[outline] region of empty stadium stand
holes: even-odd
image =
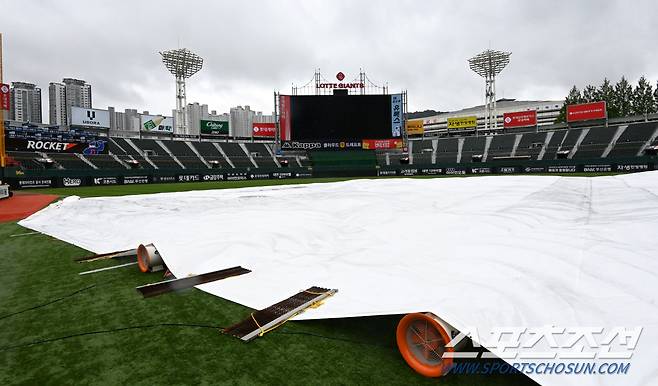
[[[482,136],[475,137],[465,137],[462,150],[461,163],[471,163],[473,159],[472,157],[474,156],[484,155],[486,141],[486,137]]]
[[[133,161],[138,163],[139,168],[144,169],[152,169],[154,168],[134,147],[123,138],[111,138],[108,144],[109,153],[117,155],[120,160],[126,163]]]
[[[582,133],[582,131],[587,129],[572,129],[566,131],[566,134],[560,146],[558,151],[572,151],[576,145]]]
[[[217,167],[226,169],[228,168],[232,168],[221,153],[216,147],[213,143],[207,142],[192,142],[192,144],[203,158],[213,167],[217,168]]]
[[[250,168],[254,166],[249,157],[242,148],[239,143],[227,142],[222,143],[218,143],[218,144],[229,158],[233,164],[236,168]]]
[[[172,154],[184,165],[186,169],[208,169],[208,167],[197,155],[192,149],[189,145],[190,142],[182,141],[167,141],[163,143]]]
[[[501,157],[511,157],[511,155],[516,138],[516,134],[505,134],[503,135],[494,135],[489,146],[487,154],[487,160],[495,160]]]
[[[504,134],[438,138],[412,139],[408,146],[410,154],[399,149],[383,150],[316,151],[297,150],[274,154],[273,143],[245,142],[215,142],[165,139],[159,140],[140,138],[101,138],[89,133],[77,131],[59,132],[47,127],[41,134],[37,128],[11,129],[12,138],[51,141],[76,141],[93,145],[77,147],[87,153],[96,151],[98,141],[105,141],[107,154],[81,154],[16,150],[18,145],[8,151],[9,167],[23,169],[15,176],[105,176],[148,175],[154,181],[176,181],[181,175],[198,173],[196,181],[205,176],[205,180],[222,180],[211,169],[227,171],[226,178],[253,178],[246,175],[250,170],[263,169],[261,176],[283,167],[296,169],[295,173],[312,173],[319,176],[344,175],[372,175],[378,167],[387,171],[398,169],[406,173],[416,167],[420,170],[434,165],[455,171],[471,170],[465,167],[476,162],[477,169],[505,167],[513,171],[528,166],[536,172],[560,165],[579,164],[582,171],[591,162],[608,166],[601,171],[629,171],[650,170],[654,168],[658,143],[658,121],[652,121],[604,126],[569,128],[560,127],[555,130],[518,132]],[[156,179],[157,175],[166,176],[166,180]]]
[[[44,164],[37,161],[37,158],[43,158],[38,155],[39,154],[27,152],[7,152],[8,156],[12,159],[20,164],[24,169],[31,170],[43,170],[46,168]]]
[[[96,155],[86,155],[85,158],[93,164],[99,169],[126,169],[126,166],[118,162],[112,155],[102,154]]]
[[[526,156],[530,157],[530,159],[537,160],[540,153],[545,143],[547,133],[543,132],[539,132],[537,133],[524,133],[521,138],[514,155],[519,157]]]
[[[456,163],[458,154],[459,146],[459,138],[448,138],[446,139],[438,140],[437,144],[436,155],[436,163]]]
[[[76,154],[64,153],[47,153],[48,158],[52,159],[54,161],[63,168],[69,170],[78,170],[93,169],[93,167],[79,158]]]
[[[658,123],[654,122],[647,122],[627,127],[618,139],[607,157],[609,158],[622,157],[633,157],[637,155],[645,143],[650,140],[652,136],[658,129]]]
[[[566,130],[557,131],[546,134],[549,135],[552,133],[552,135],[548,144],[546,147],[544,154],[542,158],[544,160],[553,160],[557,158],[557,153],[559,150],[566,135]]]
[[[590,128],[583,140],[579,145],[577,150],[573,156],[576,159],[593,159],[602,157],[603,153],[611,141],[618,128],[616,125],[611,127],[598,127]]]
[[[277,167],[275,162],[265,144],[261,143],[245,143],[245,146],[250,153],[251,153],[252,157],[259,167]]]
[[[432,164],[432,155],[434,150],[432,140],[421,140],[419,141],[414,141],[412,148],[412,164],[417,165]]]

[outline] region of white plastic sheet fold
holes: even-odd
[[[314,285],[340,290],[322,306],[300,315],[298,319],[333,318],[431,311],[461,330],[473,327],[484,330],[497,326],[561,326],[644,327],[627,375],[531,375],[540,383],[549,385],[578,384],[658,384],[658,171],[630,175],[591,178],[579,177],[522,176],[463,178],[356,180],[346,182],[82,199],[70,196],[22,221],[22,225],[98,253],[133,248],[140,243],[154,243],[174,274],[179,277],[240,265],[253,271],[249,274],[197,287],[205,291],[258,310]]]

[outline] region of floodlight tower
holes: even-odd
[[[486,101],[485,108],[486,112],[485,121],[485,129],[497,128],[495,80],[496,76],[506,67],[510,60],[511,52],[504,52],[489,49],[469,59],[469,67],[476,73],[485,79],[485,93]]]
[[[184,48],[160,52],[162,60],[166,67],[176,78],[176,101],[175,132],[178,134],[187,134],[186,118],[186,102],[185,79],[190,77],[202,69],[203,59],[189,50]]]

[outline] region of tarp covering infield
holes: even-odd
[[[603,327],[608,331],[617,326],[643,329],[626,375],[529,375],[544,385],[654,384],[658,383],[658,171],[606,177],[500,176],[470,178],[355,180],[345,182],[84,199],[69,196],[19,223],[97,253],[133,248],[140,243],[154,243],[175,276],[182,277],[240,265],[253,271],[246,275],[203,285],[199,289],[259,310],[313,285],[340,290],[320,307],[299,315],[297,319],[333,318],[431,311],[462,331],[474,328],[486,332],[495,327]],[[521,356],[546,351],[541,342],[533,347],[518,349]],[[519,357],[506,359],[509,364],[534,361]],[[489,347],[493,353],[504,357],[504,348]]]

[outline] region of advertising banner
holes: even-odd
[[[610,165],[600,164],[596,164],[598,165],[584,165],[583,168],[583,172],[598,172],[596,173],[605,172],[612,172],[613,167]]]
[[[460,129],[473,128],[477,127],[477,116],[468,116],[466,117],[459,117],[447,118],[447,129]]]
[[[225,177],[227,181],[234,181],[247,180],[248,176],[247,172],[228,172],[230,173],[226,173],[226,177]]]
[[[358,140],[352,141],[282,141],[282,150],[347,150],[362,149],[362,141]]]
[[[15,181],[14,187],[19,189],[32,188],[37,188],[54,187],[56,186],[56,182],[54,178],[46,177],[37,177],[29,179],[20,179]]]
[[[118,185],[119,183],[119,178],[117,177],[93,177],[91,180],[91,184],[94,185]]]
[[[651,170],[649,164],[617,164],[619,165],[615,165],[615,170],[619,172],[638,172]],[[654,167],[655,169],[655,164]]]
[[[599,101],[601,102],[596,102],[573,105],[567,105],[567,123],[573,122],[591,120],[599,120],[607,118],[606,101]]]
[[[397,170],[385,170],[379,169],[377,173],[378,176],[396,176],[397,174]]]
[[[153,175],[152,178],[152,182],[155,183],[172,183],[177,182],[177,180],[176,176],[172,175]]]
[[[522,170],[526,173],[544,173],[548,170],[547,169],[546,167],[538,166],[529,166],[527,167],[526,167]]]
[[[400,137],[402,128],[403,117],[402,106],[402,94],[392,94],[391,97],[392,131],[392,137]]]
[[[413,176],[418,174],[419,170],[416,168],[401,168],[399,174],[401,176]]]
[[[61,186],[66,187],[77,187],[86,185],[86,181],[85,178],[79,177],[63,177],[61,181]]]
[[[152,181],[148,175],[143,175],[141,176],[124,176],[123,179],[122,183],[125,185],[144,184],[148,184]]]
[[[291,172],[275,172],[271,173],[271,178],[278,179],[282,179],[293,178],[293,173]]]
[[[271,177],[270,173],[262,172],[253,172],[249,174],[249,179],[254,180],[258,180],[267,179],[271,178]]]
[[[140,115],[141,125],[140,127],[142,131],[159,132],[167,132],[172,133],[174,124],[172,117],[167,117],[159,115]]]
[[[110,128],[110,120],[109,111],[105,110],[86,108],[72,106],[71,109],[71,126],[81,126],[99,128]]]
[[[0,109],[5,110],[10,110],[10,89],[9,85],[5,84],[0,84]]]
[[[282,141],[286,141],[291,139],[291,105],[290,96],[284,95],[280,95],[279,100],[279,118],[280,136]]]
[[[493,172],[491,168],[489,167],[475,167],[470,169],[470,173],[473,174],[490,174]]]
[[[202,176],[202,180],[205,182],[222,181],[226,180],[224,174],[206,174]]]
[[[200,133],[203,135],[229,135],[229,121],[222,121],[200,120]]]
[[[252,137],[274,137],[276,130],[276,123],[271,123],[254,122],[252,125]]]
[[[420,174],[427,175],[438,175],[443,174],[444,170],[441,168],[425,168],[420,170]]]
[[[185,175],[178,175],[177,177],[177,181],[180,182],[197,182],[201,181],[201,176],[197,174],[187,174]]]
[[[529,111],[525,111],[506,113],[503,114],[503,122],[504,128],[512,128],[533,126],[537,126],[537,111],[533,110]]]
[[[424,133],[424,123],[422,119],[418,119],[420,120],[410,120],[406,122],[406,131],[407,135],[421,135],[421,137]]]
[[[5,139],[6,150],[13,151],[19,151],[30,152],[39,151],[49,153],[78,153],[87,155],[94,154],[107,154],[107,146],[105,146],[105,141],[92,141],[87,143],[77,142],[66,142],[55,140],[49,140],[45,139],[41,140],[37,139],[9,138]]]
[[[548,166],[547,169],[546,169],[548,173],[573,173],[577,172],[577,170],[576,165],[551,165],[553,166]]]
[[[402,149],[403,143],[402,139],[363,139],[362,142],[362,148],[367,150],[390,149]]]

